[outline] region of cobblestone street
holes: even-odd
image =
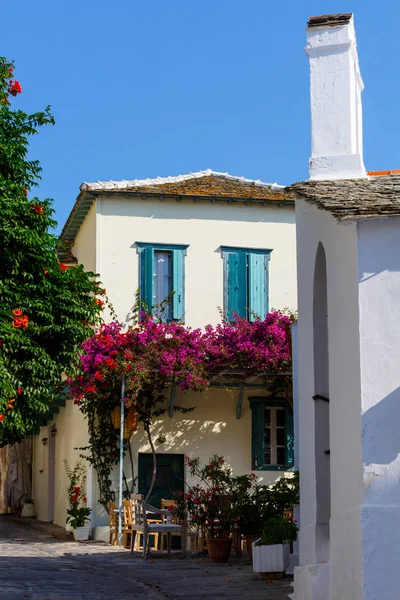
[[[178,558],[167,559],[158,557],[147,561],[131,556],[129,551],[118,549],[99,542],[79,543],[55,539],[47,534],[24,525],[16,524],[6,517],[0,517],[0,561],[1,577],[0,600],[107,600],[113,598],[159,600],[218,600],[222,599],[243,600],[287,600],[291,589],[290,578],[268,584],[256,577],[249,566],[243,562],[235,562],[224,565],[213,564],[207,559],[192,558],[185,560]]]

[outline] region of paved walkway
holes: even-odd
[[[156,558],[144,561],[138,557],[132,557],[129,552],[99,542],[77,543],[53,538],[47,534],[23,525],[14,523],[8,517],[0,517],[0,569],[1,573],[0,600],[109,600],[113,599],[132,600],[288,600],[291,587],[289,578],[267,584],[254,575],[249,565],[242,561],[219,565],[202,558],[190,558],[186,560],[173,557],[169,561],[165,558]]]

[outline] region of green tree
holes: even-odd
[[[94,273],[84,271],[82,266],[68,267],[58,261],[59,240],[53,232],[56,225],[53,216],[52,200],[47,199],[41,201],[31,193],[40,178],[41,169],[38,160],[28,160],[29,137],[37,133],[40,126],[55,123],[49,106],[42,112],[27,114],[21,110],[10,108],[15,96],[23,92],[20,83],[13,79],[13,64],[4,58],[0,58],[0,306],[0,446],[16,442],[36,433],[60,395],[63,375],[75,373],[76,351],[84,340],[91,335],[93,326],[99,322],[104,301],[95,297],[101,290]]]

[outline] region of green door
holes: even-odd
[[[157,454],[157,472],[155,484],[148,503],[156,507],[161,507],[161,499],[172,499],[172,491],[184,490],[184,454]],[[138,470],[138,489],[139,493],[146,495],[151,482],[153,467],[153,456],[149,453],[139,453]]]

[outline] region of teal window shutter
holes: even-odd
[[[182,320],[184,315],[184,258],[185,250],[173,250],[172,256],[173,260],[172,272],[173,282],[173,288],[174,294],[172,299],[173,309],[173,319],[178,320]]]
[[[226,299],[226,304],[225,313],[228,320],[232,320],[235,313],[246,318],[247,298],[247,279],[246,275],[247,267],[247,263],[246,252],[239,252],[226,252],[225,266],[226,270],[225,277]]]
[[[268,262],[267,264],[268,258],[265,254],[253,253],[248,253],[248,279],[249,297],[248,301],[249,315],[249,320],[254,321],[257,316],[264,320],[267,312],[268,312],[268,274],[267,270]]]
[[[141,248],[140,257],[140,279],[141,283],[140,288],[140,298],[147,306],[148,312],[151,313],[153,302],[153,272],[154,250],[152,246]]]

